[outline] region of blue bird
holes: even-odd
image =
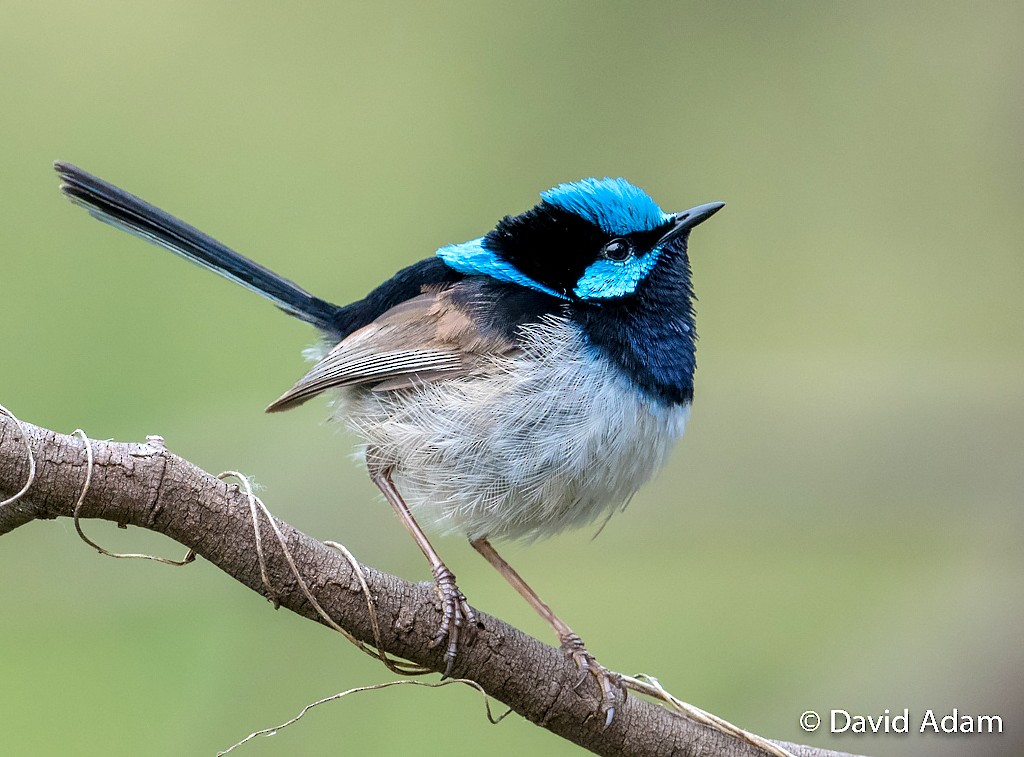
[[[429,561],[443,608],[434,646],[445,642],[445,675],[451,675],[462,630],[477,618],[420,525],[465,536],[555,630],[565,652],[600,684],[601,707],[610,723],[618,694],[616,676],[598,663],[578,637],[495,551],[491,539],[533,540],[611,516],[656,472],[683,431],[693,396],[696,336],[687,243],[690,230],[724,207],[717,201],[672,214],[664,212],[644,191],[620,178],[589,179],[560,185],[541,194],[541,202],[522,214],[506,217],[481,238],[442,247],[432,256],[405,268],[357,302],[341,306],[322,300],[156,207],[72,165],[57,162],[63,193],[98,219],[165,248],[266,297],[284,311],[317,327],[325,336],[312,369],[267,408],[270,413],[291,408],[329,389],[333,395],[332,416],[347,423],[362,440],[368,472]]]

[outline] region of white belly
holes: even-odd
[[[394,466],[393,481],[422,525],[446,533],[458,533],[470,537],[533,539],[590,523],[621,506],[660,468],[675,440],[683,434],[689,406],[666,407],[639,394],[615,367],[593,359],[578,328],[560,318],[524,328],[525,348],[518,356],[494,360],[476,375],[400,390],[375,393],[364,388],[343,389],[335,414]]]

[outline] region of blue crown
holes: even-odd
[[[588,178],[577,182],[561,184],[540,194],[543,200],[592,222],[609,234],[620,235],[638,231],[647,231],[666,223],[670,218],[644,191],[621,178]]]

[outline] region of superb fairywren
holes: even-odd
[[[610,673],[596,662],[576,635],[493,549],[491,538],[531,540],[612,515],[661,466],[676,439],[682,435],[693,395],[696,338],[687,247],[689,231],[724,206],[716,201],[673,214],[664,213],[646,193],[622,179],[587,179],[543,191],[540,203],[523,214],[506,217],[481,238],[440,248],[435,255],[401,270],[362,299],[342,307],[322,300],[156,207],[67,163],[56,163],[63,193],[98,219],[139,236],[263,295],[283,310],[317,327],[326,338],[317,363],[266,410],[289,409],[328,389],[336,398],[331,411],[362,439],[369,473],[429,561],[443,606],[435,644],[447,640],[445,674],[451,673],[461,629],[476,617],[417,521],[446,533],[461,533],[555,629],[566,652],[601,684],[603,706],[611,720],[616,693]]]

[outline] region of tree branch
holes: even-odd
[[[90,485],[79,510],[80,518],[97,518],[156,531],[180,542],[239,582],[289,610],[317,622],[324,622],[304,595],[268,522],[260,522],[265,568],[274,592],[264,586],[247,495],[236,486],[227,484],[167,450],[161,443],[119,443],[91,441],[93,462]],[[578,671],[559,650],[542,643],[497,618],[479,612],[481,626],[471,629],[461,645],[452,676],[475,680],[489,694],[530,721],[597,754],[753,757],[762,751],[635,695],[624,700],[609,728],[597,714],[596,686],[590,678],[576,690]],[[25,495],[0,508],[0,537],[33,520],[72,516],[87,477],[87,453],[84,440],[23,423],[22,427],[36,458],[36,478]],[[429,645],[439,620],[436,594],[429,585],[415,585],[369,567],[361,566],[380,621],[380,647],[387,652],[439,672],[443,667],[443,650]],[[361,641],[376,644],[371,619],[355,569],[340,552],[275,519],[299,572],[313,595],[334,621]],[[0,414],[0,502],[21,491],[30,474],[25,442],[15,420]],[[798,745],[785,745],[795,754],[810,757],[839,757],[839,753]]]

